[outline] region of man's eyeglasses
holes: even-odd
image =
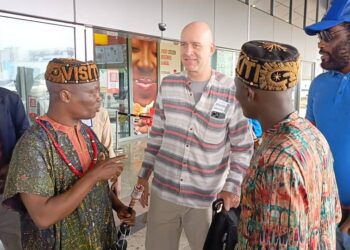
[[[324,41],[325,42],[329,42],[334,38],[334,34],[335,34],[342,31],[349,30],[349,28],[345,28],[337,31],[331,32],[328,30],[323,30],[318,33],[318,37],[319,39]]]

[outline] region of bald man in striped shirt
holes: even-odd
[[[147,226],[146,243],[146,249],[153,250],[177,250],[179,245],[179,239],[183,228],[188,239],[191,249],[202,249],[211,221],[211,204],[217,198],[223,198],[226,210],[239,205],[241,189],[241,183],[248,167],[253,151],[253,140],[251,128],[248,121],[243,115],[241,107],[235,97],[235,84],[232,78],[211,69],[211,57],[215,50],[211,31],[208,25],[202,22],[194,22],[185,26],[181,34],[181,59],[186,71],[176,74],[170,75],[164,78],[160,87],[155,107],[156,111],[143,163],[139,175],[138,182],[144,185],[146,190],[141,200],[143,206],[148,206],[148,180],[153,172],[153,179],[151,187],[151,195]]]

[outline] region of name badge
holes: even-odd
[[[213,117],[217,119],[225,119],[226,115],[228,109],[230,104],[229,103],[219,99],[217,99],[211,111],[211,117]]]

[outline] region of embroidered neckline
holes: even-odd
[[[49,137],[53,144],[56,150],[62,159],[68,166],[70,169],[76,176],[81,177],[85,174],[84,173],[76,168],[71,162],[66,155],[63,150],[55,139],[51,132],[48,129],[42,122],[39,118],[34,119],[45,131]],[[89,137],[93,151],[93,158],[88,169],[92,169],[95,165],[97,161],[97,156],[98,152],[97,148],[97,144],[95,140],[92,132],[90,128],[86,127],[86,130],[89,136]]]

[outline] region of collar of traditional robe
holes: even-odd
[[[81,177],[85,174],[84,173],[76,168],[69,160],[67,156],[57,142],[52,134],[42,122],[38,117],[35,121],[43,128],[54,145],[55,148],[58,153],[64,162],[67,164],[70,169],[76,176]],[[95,140],[92,132],[90,128],[87,127],[85,128],[89,136],[89,137],[93,151],[93,158],[88,169],[92,169],[95,165],[97,161],[97,156],[98,152],[97,148],[97,144]]]

